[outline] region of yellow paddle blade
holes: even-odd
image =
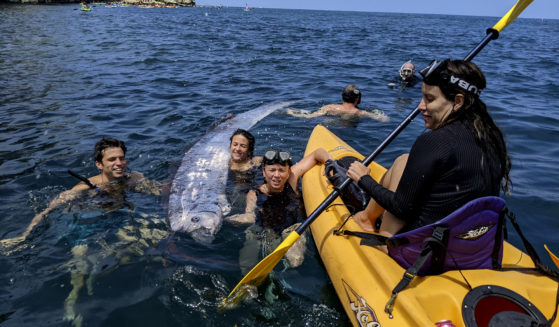
[[[558,257],[553,253],[551,251],[547,246],[548,245],[544,244],[544,247],[548,253],[550,257],[558,269],[559,269],[559,257]]]
[[[238,291],[241,293],[246,293],[246,288],[241,287],[244,285],[250,285],[257,286],[264,281],[267,276],[280,261],[289,249],[297,240],[300,236],[296,231],[292,231],[288,236],[276,249],[256,265],[238,284],[222,302],[222,306],[227,306],[232,304],[231,302],[237,303],[241,301],[244,296],[234,296],[232,301],[230,298]],[[240,291],[244,289],[244,292]]]
[[[506,15],[501,18],[493,28],[499,32],[500,32],[517,18],[520,14],[533,0],[518,0],[516,4],[508,11]]]

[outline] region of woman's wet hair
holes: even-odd
[[[103,138],[95,144],[94,151],[94,160],[97,162],[102,162],[103,155],[103,151],[108,148],[116,147],[117,148],[121,148],[125,155],[127,150],[124,142],[116,139],[110,138]]]
[[[480,98],[479,93],[469,91],[465,88],[459,87],[451,83],[442,83],[438,86],[448,101],[454,102],[456,94],[462,94],[464,97],[464,103],[460,109],[452,112],[442,125],[445,125],[457,120],[465,120],[473,123],[467,125],[475,138],[477,143],[482,149],[484,153],[495,153],[499,157],[501,172],[503,179],[502,188],[505,193],[509,193],[512,187],[512,183],[509,174],[511,167],[511,161],[508,155],[503,135],[488,112],[486,105]],[[443,62],[444,68],[454,76],[477,86],[480,90],[486,88],[486,79],[480,68],[475,64],[471,62],[460,60],[452,60],[448,59]]]
[[[361,98],[361,92],[359,88],[355,85],[354,84],[350,84],[345,87],[344,88],[342,94],[342,98],[344,102],[354,103],[357,100],[359,100],[358,104],[359,103]]]
[[[252,159],[254,151],[255,143],[255,137],[249,132],[243,129],[237,129],[230,138],[230,146],[231,144],[234,136],[239,135],[241,135],[245,137],[248,141],[248,159]]]

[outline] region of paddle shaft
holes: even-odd
[[[417,107],[393,130],[371,154],[362,161],[362,164],[366,166],[370,165],[379,154],[415,119],[415,117],[421,112]],[[296,231],[300,236],[306,229],[340,194],[352,181],[348,176],[344,181],[344,182],[334,189],[328,196],[311,214],[297,229]],[[498,38],[499,32],[492,28],[487,30],[487,34],[484,38],[464,59],[466,61],[471,61],[490,41]]]

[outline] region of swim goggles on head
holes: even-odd
[[[285,151],[272,149],[273,150],[267,150],[264,155],[264,159],[263,163],[266,165],[273,164],[279,164],[283,165],[287,164],[292,165],[291,157],[289,152]]]
[[[430,64],[418,73],[423,77],[423,82],[429,85],[440,86],[443,84],[446,84],[463,90],[477,96],[481,95],[482,88],[480,88],[474,84],[454,75],[446,69],[447,60],[442,61],[438,60],[433,60]]]

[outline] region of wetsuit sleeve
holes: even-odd
[[[406,166],[401,179],[395,192],[390,191],[379,184],[367,175],[363,176],[359,181],[358,185],[371,197],[384,208],[406,223],[410,223],[417,219],[422,206],[428,196],[438,171],[448,155],[448,148],[444,143],[437,139],[436,134],[431,131],[422,135],[417,139],[410,152]]]

